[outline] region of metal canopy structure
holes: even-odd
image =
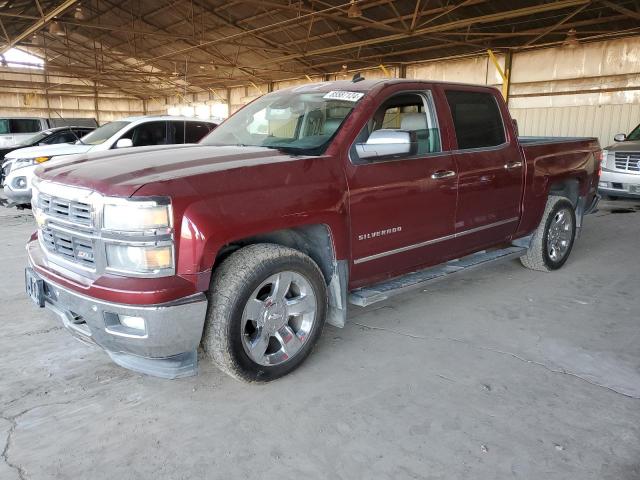
[[[197,93],[210,89],[270,82],[387,65],[399,66],[420,61],[478,54],[492,49],[495,53],[640,34],[640,0],[415,0],[236,0],[5,0],[0,3],[0,54],[14,46],[44,58],[48,75],[81,79],[140,98],[151,98],[178,92]]]

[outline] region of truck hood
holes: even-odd
[[[621,142],[615,143],[605,148],[604,150],[619,152],[640,152],[640,141],[625,141]]]
[[[5,157],[6,160],[10,160],[18,158],[34,158],[40,156],[47,156],[51,157],[61,155],[68,155],[84,153],[89,151],[94,146],[79,144],[57,144],[55,145],[47,145],[32,147],[20,148],[9,153]]]
[[[130,196],[145,184],[184,178],[214,172],[263,164],[284,162],[308,158],[286,154],[278,150],[260,147],[212,146],[198,145],[163,146],[141,147],[76,155],[65,160],[39,169],[38,176],[42,179],[62,184],[88,188],[107,195]]]

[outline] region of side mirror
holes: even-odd
[[[125,138],[121,138],[115,143],[115,148],[122,148],[133,147],[133,143],[131,139]]]
[[[412,139],[411,132],[402,130],[388,129],[380,129],[371,133],[366,143],[362,143],[356,144],[356,151],[360,159],[372,159],[384,157],[391,157],[399,155],[406,155],[411,154],[415,143]]]
[[[626,134],[622,133],[619,133],[614,136],[614,141],[617,142],[624,142],[626,139]]]

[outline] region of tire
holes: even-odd
[[[326,284],[322,273],[316,263],[306,255],[296,250],[273,244],[255,244],[240,249],[229,256],[214,272],[209,291],[209,303],[202,342],[205,352],[221,370],[239,380],[250,382],[266,382],[282,377],[297,368],[306,358],[321,335],[326,316],[327,302]]]
[[[534,234],[529,248],[524,256],[520,258],[522,264],[529,269],[547,272],[561,268],[567,260],[571,252],[575,240],[576,230],[576,223],[575,210],[571,202],[566,197],[549,195],[541,222]]]

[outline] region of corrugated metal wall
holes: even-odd
[[[49,76],[46,84],[42,71],[30,71],[26,68],[13,71],[0,71],[0,78],[10,83],[30,81],[35,83],[36,87],[32,89],[17,88],[8,88],[0,92],[0,115],[9,117],[24,116],[60,118],[96,118],[96,102],[94,86],[85,81],[65,77]],[[144,111],[144,105],[141,99],[127,96],[116,90],[103,88],[98,91],[97,102],[99,122],[103,123],[126,116],[135,115],[142,115]],[[44,93],[45,87],[49,89],[48,99]]]
[[[511,114],[518,122],[520,135],[545,136],[596,136],[603,147],[613,143],[613,136],[618,133],[627,133],[640,122],[640,103],[632,104],[598,105],[540,108],[511,108]]]
[[[603,146],[611,143],[614,133],[630,131],[640,120],[640,36],[585,44],[575,48],[561,47],[513,53],[509,106],[523,135],[597,136]],[[143,101],[103,90],[99,92],[98,107],[101,123],[128,115],[153,114],[165,114],[170,108],[227,103],[231,113],[266,92],[323,80],[318,76],[264,84],[255,84],[224,89],[215,89],[195,95],[164,97]],[[406,77],[501,86],[501,78],[487,54],[478,57],[418,63],[406,65]],[[57,93],[49,97],[50,108],[64,116],[96,116],[92,87],[85,82],[51,77],[48,84],[74,84],[82,94]],[[0,92],[0,115],[29,115],[46,116],[46,100],[42,91],[16,91]],[[367,78],[397,77],[401,71],[398,67],[381,67],[361,72]],[[329,74],[329,80],[351,78],[352,72]],[[3,73],[3,79],[10,80],[12,75],[32,76],[31,72]],[[497,55],[498,62],[504,67],[505,55]]]
[[[518,121],[521,135],[567,136],[593,136],[598,138],[602,146],[611,144],[616,133],[627,133],[640,122],[640,37],[585,44],[574,48],[558,48],[519,53],[513,56],[512,81],[509,104],[511,113]]]

